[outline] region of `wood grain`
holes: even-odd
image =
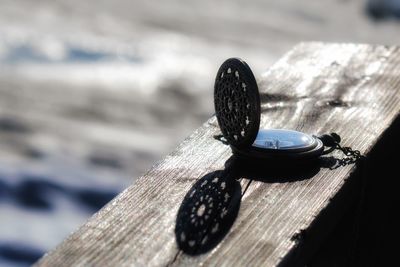
[[[214,116],[188,138],[173,152],[112,201],[55,249],[47,254],[38,262],[37,266],[155,266],[173,265],[250,266],[275,266],[281,263],[296,263],[296,252],[311,242],[299,242],[298,236],[305,231],[311,234],[305,239],[314,240],[312,229],[321,224],[334,224],[342,212],[338,196],[347,195],[351,199],[350,190],[345,190],[354,180],[355,164],[335,169],[321,168],[319,172],[309,179],[300,179],[288,182],[270,179],[274,182],[253,181],[243,196],[238,216],[229,232],[219,244],[209,252],[195,257],[180,253],[176,244],[174,230],[177,212],[186,193],[197,180],[206,174],[223,168],[225,162],[231,155],[230,148],[212,138],[219,130]],[[259,84],[262,101],[262,127],[294,129],[315,134],[338,132],[342,137],[343,145],[360,150],[366,157],[385,131],[389,128],[398,115],[400,108],[400,49],[396,47],[342,44],[304,43],[295,47],[261,77]],[[328,214],[335,214],[332,220],[322,220]],[[265,166],[265,177],[269,175],[267,166]],[[326,232],[330,229],[331,225],[326,225]]]

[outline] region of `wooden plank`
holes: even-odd
[[[173,152],[95,215],[84,225],[55,249],[38,261],[37,266],[69,266],[73,265],[110,266],[210,265],[274,266],[283,263],[291,263],[298,258],[295,254],[308,242],[298,242],[304,231],[314,233],[310,230],[322,225],[329,229],[335,222],[328,214],[334,214],[337,221],[344,212],[339,204],[347,197],[351,197],[350,185],[354,184],[355,165],[348,165],[336,169],[322,168],[310,178],[294,177],[285,181],[272,177],[266,165],[263,179],[254,180],[242,198],[238,216],[224,239],[212,250],[198,256],[190,256],[179,252],[174,231],[178,210],[186,193],[204,175],[223,168],[231,153],[229,148],[212,137],[219,132],[215,116],[196,131]],[[395,47],[343,44],[306,43],[298,45],[263,75],[259,83],[262,100],[262,128],[288,128],[316,134],[337,132],[342,136],[343,144],[359,150],[367,157],[376,143],[397,117],[400,109],[400,71],[397,66],[400,62],[400,49]],[[311,236],[312,243],[321,241]]]

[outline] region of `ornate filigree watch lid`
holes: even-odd
[[[238,148],[245,148],[251,146],[256,138],[260,124],[260,98],[257,84],[253,74],[249,66],[243,60],[236,58],[230,58],[223,63],[219,69],[216,77],[214,89],[214,102],[217,119],[222,133],[231,146]]]

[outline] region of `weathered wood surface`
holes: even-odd
[[[207,253],[195,257],[180,253],[176,243],[174,230],[177,212],[185,195],[195,182],[206,174],[223,168],[225,162],[231,155],[230,149],[212,137],[219,132],[215,116],[196,131],[173,152],[95,215],[83,226],[56,248],[43,257],[36,265],[41,266],[126,266],[205,265],[272,266],[295,259],[294,255],[308,242],[298,242],[300,233],[325,223],[327,232],[344,211],[337,196],[351,193],[346,189],[354,180],[355,165],[348,165],[332,170],[323,167],[312,178],[287,182],[271,179],[252,182],[242,198],[239,214],[229,232],[217,246]],[[376,143],[397,117],[400,109],[400,49],[395,47],[343,44],[306,43],[298,45],[263,75],[259,83],[261,94],[263,115],[261,125],[267,128],[288,128],[316,134],[336,132],[342,136],[343,144],[359,150],[367,157]],[[242,191],[248,182],[247,178],[242,180]],[[322,241],[323,235],[319,238],[311,236],[306,238]],[[334,214],[333,218],[327,217],[327,213]],[[268,177],[268,166],[264,174]]]

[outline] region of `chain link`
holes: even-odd
[[[346,156],[345,158],[341,159],[338,160],[339,165],[344,166],[358,162],[362,157],[362,156],[359,150],[353,150],[352,148],[348,147],[341,147],[338,143],[336,147],[336,148],[342,151]]]

